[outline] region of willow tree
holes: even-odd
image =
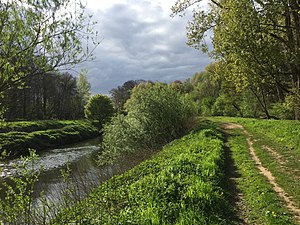
[[[299,12],[300,10],[299,1],[293,0],[278,0],[272,1],[250,0],[221,0],[219,1],[211,0],[208,8],[200,8],[196,6],[201,0],[190,1],[184,0],[176,3],[173,8],[174,14],[179,13],[194,5],[195,7],[193,20],[188,24],[188,44],[196,48],[207,51],[206,41],[208,32],[213,31],[212,39],[214,48],[210,53],[213,57],[222,62],[223,73],[227,79],[231,81],[235,84],[236,88],[242,90],[246,88],[250,89],[257,98],[265,112],[267,117],[270,117],[268,110],[268,102],[266,98],[271,94],[277,93],[277,100],[290,99],[295,111],[295,119],[299,118],[299,113],[300,97],[299,93],[300,83],[300,28]]]
[[[85,14],[85,6],[78,0],[0,0],[0,95],[6,90],[16,85],[21,85],[23,80],[27,77],[42,74],[62,68],[66,69],[86,60],[90,57],[93,50],[97,44],[97,34],[93,29],[94,24],[91,20],[91,16]]]

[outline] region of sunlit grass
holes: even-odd
[[[241,130],[230,131],[229,142],[232,153],[233,158],[240,176],[237,180],[237,185],[243,194],[244,203],[246,208],[246,213],[245,213],[249,220],[250,224],[296,224],[293,219],[293,217],[284,206],[284,203],[274,191],[271,184],[269,184],[266,178],[261,174],[260,174],[253,161],[249,153],[248,145],[245,137]]]
[[[79,204],[70,211],[61,214],[63,215],[57,218],[57,224],[66,223],[79,223],[85,220],[87,224],[205,224],[232,224],[230,213],[230,208],[224,194],[221,184],[224,175],[222,170],[224,161],[223,152],[223,142],[220,138],[221,135],[215,130],[207,129],[200,132],[196,132],[186,136],[169,144],[156,156],[153,159],[146,161],[123,175],[115,177],[95,190],[85,201]]]

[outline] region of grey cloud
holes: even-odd
[[[99,21],[97,27],[99,33],[103,40],[95,53],[96,59],[95,61],[82,64],[79,68],[87,68],[89,71],[88,78],[91,83],[93,93],[107,93],[113,88],[124,83],[125,81],[133,79],[141,79],[166,82],[185,79],[189,77],[194,73],[202,70],[211,60],[206,56],[186,45],[186,31],[185,29],[187,21],[181,18],[172,18],[165,14],[160,7],[153,7],[153,3],[146,1],[128,0],[128,4],[122,4],[114,5],[106,10],[98,10],[93,17]]]

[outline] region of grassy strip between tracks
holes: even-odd
[[[213,120],[238,123],[244,126],[251,135],[254,142],[254,148],[264,167],[271,171],[277,182],[293,200],[298,208],[300,208],[300,170],[299,166],[300,158],[300,121],[282,120],[267,120],[255,119],[233,118],[225,118],[221,117],[219,118],[213,118]]]
[[[290,120],[276,120],[256,119],[244,118],[222,117],[209,118],[214,121],[231,122],[240,124],[244,126],[250,133],[266,139],[271,140],[276,143],[276,144],[286,148],[286,150],[291,150],[300,157],[300,121]]]
[[[283,225],[284,224],[297,224],[294,220],[292,215],[284,206],[284,204],[277,194],[273,190],[272,186],[262,174],[260,174],[253,161],[249,153],[248,145],[245,137],[241,130],[233,130],[235,131],[230,131],[229,142],[234,162],[237,169],[238,178],[236,179],[237,187],[241,190],[246,211],[245,215],[247,216],[249,224],[266,224],[270,225],[277,224]]]
[[[230,224],[230,212],[224,192],[222,188],[224,155],[223,154],[223,143],[220,132],[212,129],[205,129],[200,132],[194,132],[186,136],[179,140],[174,141],[168,145],[158,154],[154,158],[143,163],[122,175],[114,177],[92,192],[86,200],[67,210],[58,217],[55,224],[173,224]]]

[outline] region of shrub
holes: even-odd
[[[109,97],[104,95],[97,94],[93,96],[92,96],[85,107],[85,114],[86,118],[93,120],[98,120],[101,125],[108,121],[113,115],[114,114],[114,110],[113,103]]]
[[[104,127],[104,134],[102,146],[103,150],[102,156],[99,158],[103,160],[108,158],[112,159],[116,158],[119,154],[131,151],[142,149],[146,150],[153,149],[157,149],[174,139],[178,138],[185,134],[192,126],[194,117],[196,114],[196,108],[189,96],[183,96],[181,95],[170,87],[162,84],[157,84],[144,88],[134,89],[131,97],[127,102],[125,106],[128,114],[126,116],[120,115],[113,118],[111,123]]]
[[[288,106],[286,103],[281,103],[280,102],[272,104],[272,106],[270,110],[270,114],[276,117],[276,118],[283,119],[293,119],[293,112]]]

